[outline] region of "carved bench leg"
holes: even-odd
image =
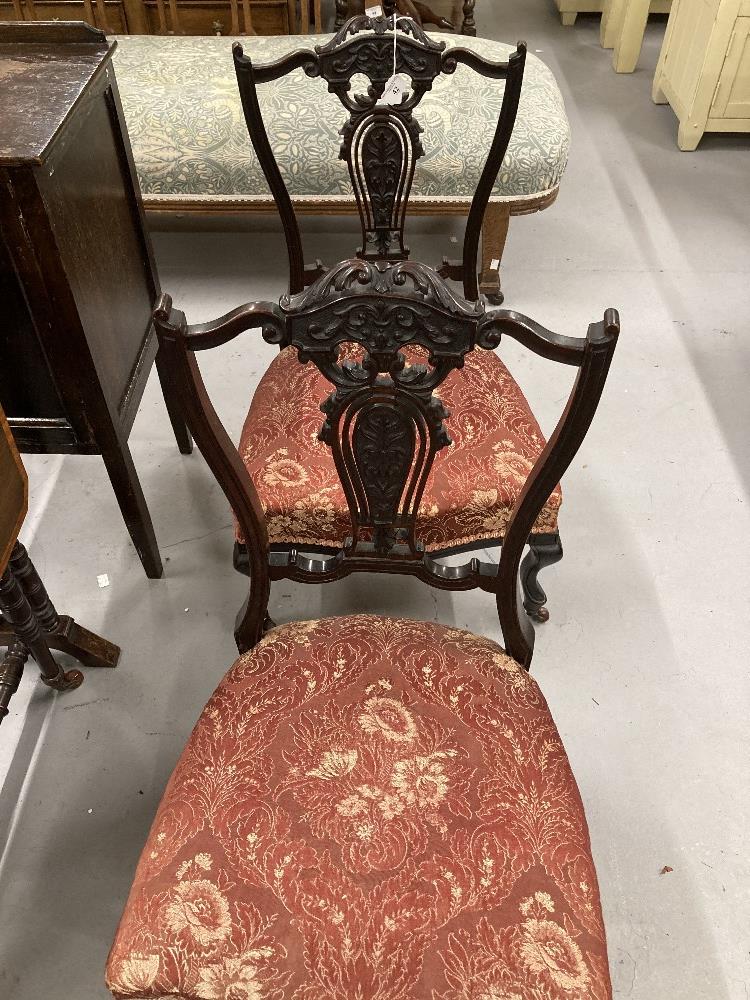
[[[510,207],[507,203],[497,202],[490,202],[487,207],[483,221],[481,246],[482,260],[482,268],[479,285],[480,292],[486,296],[491,304],[498,305],[502,304],[504,297],[501,289],[500,268],[507,238],[510,219]]]
[[[538,573],[545,567],[560,561],[564,555],[559,533],[533,535],[529,536],[529,551],[522,561],[520,571],[524,607],[529,617],[538,622],[546,622],[549,618],[549,613],[546,607],[547,597],[538,580]]]

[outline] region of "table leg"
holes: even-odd
[[[21,587],[9,565],[0,578],[0,609],[3,613],[5,623],[9,625],[15,637],[33,656],[40,668],[42,681],[47,685],[57,690],[63,691],[78,687],[83,682],[83,675],[80,670],[74,669],[66,671],[56,662],[48,647],[41,627]],[[11,650],[16,649],[16,645],[12,642]]]
[[[112,426],[107,442],[100,442],[102,455],[121,511],[132,540],[148,577],[154,579],[162,578],[163,568],[152,522],[127,442],[122,440],[117,429]]]
[[[17,541],[11,556],[9,566],[44,633],[44,637],[48,647],[71,655],[86,667],[116,667],[120,652],[119,647],[82,627],[70,616],[58,614],[24,546]],[[11,644],[13,635],[12,630],[0,624],[0,645]]]
[[[24,667],[29,655],[27,648],[20,641],[15,640],[8,650],[0,665],[0,722],[8,713],[8,707],[10,700],[17,690],[22,676]]]

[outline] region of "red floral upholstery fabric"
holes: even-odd
[[[231,668],[204,710],[170,780],[139,863],[133,886],[108,962],[107,983],[115,997],[202,1000],[611,1000],[611,990],[597,882],[581,800],[554,722],[536,682],[493,642],[438,625],[358,616],[277,627]]]
[[[545,441],[524,395],[496,353],[476,350],[467,356],[464,368],[451,373],[437,392],[450,413],[446,424],[453,443],[437,453],[418,516],[417,537],[432,551],[478,540],[503,537],[514,504]],[[256,389],[241,437],[239,449],[266,513],[270,542],[340,546],[351,530],[351,521],[330,448],[317,439],[323,420],[320,407],[333,388],[312,363],[300,365],[295,349],[289,348],[276,357]],[[535,525],[535,532],[555,532],[561,499],[559,486],[545,505]],[[409,361],[424,361],[418,348],[404,350]]]

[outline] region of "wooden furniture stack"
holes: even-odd
[[[111,61],[111,48],[102,33],[84,24],[17,24],[0,25],[0,266],[0,399],[20,451],[102,455],[129,532],[149,578],[162,576],[162,566],[152,523],[127,443],[127,439],[157,350],[151,312],[160,292]],[[192,443],[162,378],[169,413],[181,451],[190,452]]]
[[[118,647],[83,628],[68,616],[58,615],[24,547],[18,540],[18,534],[26,516],[28,495],[27,477],[4,414],[0,408],[0,611],[0,647],[8,647],[0,666],[0,722],[8,713],[8,703],[18,687],[26,661],[31,654],[40,667],[42,681],[51,688],[62,691],[79,687],[84,676],[78,669],[64,670],[54,659],[50,650],[57,649],[73,656],[87,667],[113,667],[117,665],[120,651]]]
[[[679,119],[678,143],[680,150],[695,150],[705,132],[750,132],[750,0],[673,0],[673,6],[653,84],[653,100],[657,103],[669,103]]]
[[[0,21],[82,20],[110,34],[184,34],[192,35],[285,34],[308,31],[312,22],[320,32],[320,0],[314,0],[313,16],[306,0],[284,0],[0,0]]]

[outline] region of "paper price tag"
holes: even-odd
[[[393,106],[400,105],[404,96],[409,92],[409,82],[408,78],[401,74],[396,74],[389,79],[386,83],[382,99],[383,103]]]
[[[379,17],[383,14],[381,6],[375,5],[366,5],[365,11],[368,16],[373,17]]]

